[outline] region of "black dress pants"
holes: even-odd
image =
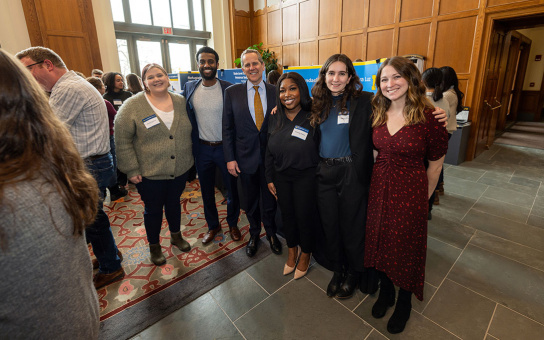
[[[365,230],[369,188],[362,185],[358,179],[355,169],[354,163],[346,163],[331,165],[320,162],[317,169],[317,192],[318,206],[325,239],[324,245],[325,255],[328,265],[328,269],[340,272],[348,270],[352,271],[363,272],[364,268]]]
[[[312,253],[314,249],[314,236],[316,224],[317,202],[315,193],[316,179],[316,168],[312,167],[304,170],[299,170],[290,168],[281,172],[277,172],[274,182],[277,191],[278,203],[282,213],[283,229],[286,239],[288,248],[292,248],[300,245],[303,253]]]
[[[274,197],[269,191],[265,177],[263,164],[262,163],[254,174],[240,173],[241,183],[247,203],[246,215],[250,224],[250,235],[255,236],[259,235],[261,231],[261,222],[263,223],[267,236],[276,235],[276,228],[275,217],[276,211],[276,201]]]

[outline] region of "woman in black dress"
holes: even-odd
[[[277,96],[277,113],[269,118],[269,135],[267,148],[265,172],[269,190],[276,197],[281,210],[284,229],[288,247],[288,260],[284,267],[283,275],[287,275],[295,271],[294,278],[298,279],[304,276],[309,268],[311,255],[314,245],[314,230],[316,223],[317,202],[315,193],[316,179],[316,167],[319,160],[316,141],[314,139],[314,129],[310,124],[311,98],[304,78],[296,73],[292,72],[283,74],[279,79],[276,86]]]

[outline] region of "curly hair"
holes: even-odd
[[[102,79],[104,84],[106,88],[106,93],[111,93],[115,92],[115,79],[117,75],[121,77],[123,80],[123,89],[121,90],[125,90],[125,83],[124,78],[122,74],[118,72],[108,72],[103,75]]]
[[[376,78],[379,83],[380,81],[382,72],[385,67],[390,66],[394,68],[408,83],[408,89],[406,95],[404,111],[405,123],[406,126],[426,122],[424,110],[431,107],[425,96],[425,87],[421,79],[421,74],[413,62],[407,58],[396,56],[385,60],[378,70]],[[373,118],[372,127],[384,125],[387,121],[387,112],[391,105],[391,100],[384,96],[381,90],[381,86],[377,86],[377,92],[372,100],[373,114]]]
[[[280,89],[282,82],[286,79],[291,79],[295,83],[299,90],[300,98],[300,103],[302,111],[310,112],[312,107],[312,99],[309,93],[308,87],[304,78],[299,74],[295,72],[286,72],[280,76],[275,86],[276,88],[276,103],[278,119],[278,124],[272,132],[273,133],[279,130],[283,126],[287,119],[284,106],[281,102],[280,97]]]
[[[73,235],[81,235],[87,226],[94,222],[97,210],[99,191],[97,183],[89,172],[76,148],[68,129],[51,110],[46,95],[36,81],[21,63],[6,52],[0,49],[0,87],[0,205],[4,200],[4,190],[11,185],[40,178],[51,184],[60,195],[65,209],[72,219],[74,226]],[[4,233],[0,228],[0,240]]]
[[[355,98],[361,95],[363,87],[351,61],[345,54],[335,54],[328,58],[321,68],[316,82],[312,89],[313,102],[310,121],[312,126],[315,127],[325,121],[328,117],[333,102],[332,93],[328,88],[326,82],[326,75],[330,66],[335,62],[339,61],[345,64],[348,74],[351,78],[349,82],[346,86],[343,92],[343,97],[339,104],[340,111],[344,111],[348,110],[347,105],[347,101],[351,98]]]

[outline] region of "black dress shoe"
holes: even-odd
[[[360,278],[360,274],[356,272],[352,272],[347,274],[345,279],[342,285],[337,292],[336,297],[341,299],[350,298],[353,294],[359,283]]]
[[[327,290],[327,296],[330,297],[335,297],[342,284],[344,276],[343,273],[339,272],[334,272],[334,274],[331,280],[328,285]]]
[[[267,237],[267,238],[270,244],[270,247],[273,253],[277,255],[281,254],[282,252],[282,245],[276,235],[271,235],[273,236]]]
[[[256,236],[251,236],[247,246],[246,249],[246,255],[249,257],[253,257],[256,253],[258,249],[258,245],[260,240],[259,235],[254,235]]]

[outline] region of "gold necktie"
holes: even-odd
[[[260,96],[258,89],[259,89],[259,86],[253,86],[255,90],[254,102],[255,118],[256,126],[260,131],[263,122],[264,120],[264,116],[262,104]]]

